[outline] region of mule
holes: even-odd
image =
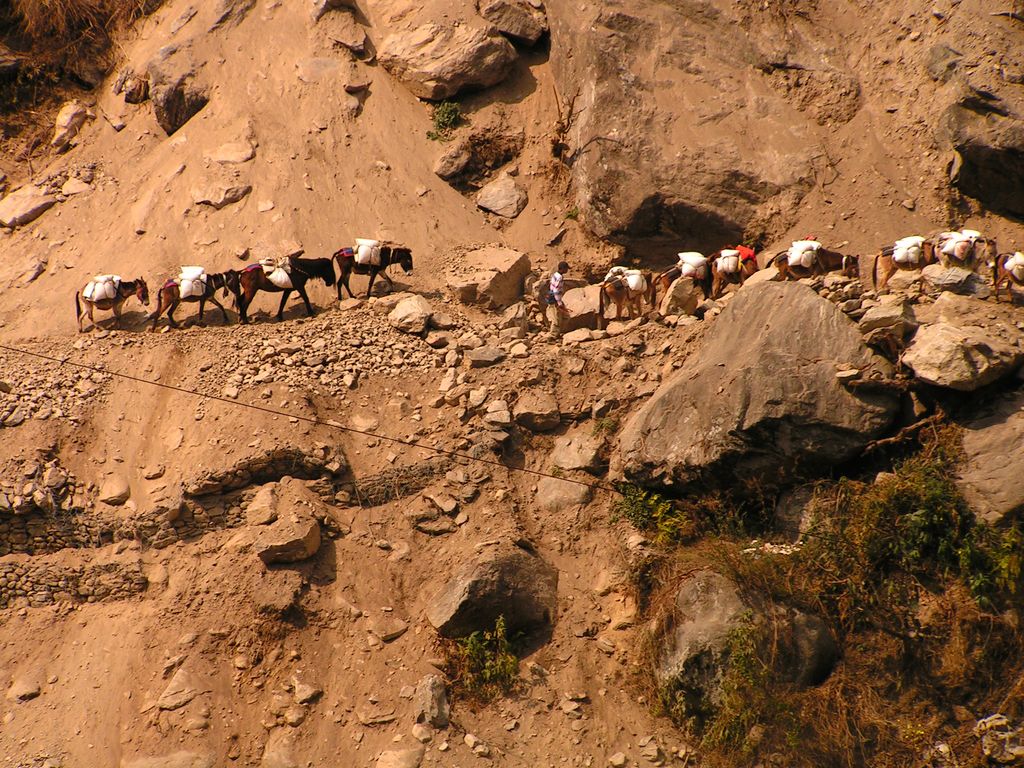
[[[813,264],[808,268],[800,266],[790,266],[788,262],[789,249],[779,253],[772,259],[771,263],[779,272],[779,280],[783,281],[819,275],[824,275],[832,271],[839,271],[846,277],[855,278],[859,276],[859,255],[847,255],[821,247],[816,252]]]
[[[132,281],[120,281],[115,290],[115,297],[108,299],[93,300],[85,298],[81,291],[76,291],[75,298],[76,319],[79,333],[83,332],[82,321],[85,314],[94,327],[99,327],[94,318],[94,309],[107,310],[112,310],[114,315],[114,328],[120,328],[121,309],[125,301],[134,294],[143,306],[149,306],[149,296],[148,287],[145,280],[140,277]],[[80,301],[85,304],[85,312],[83,312]]]
[[[343,298],[342,288],[346,289],[351,297],[356,298],[350,287],[349,280],[352,273],[369,276],[366,298],[370,297],[373,285],[377,276],[381,274],[388,283],[390,291],[394,289],[394,284],[387,272],[388,267],[395,264],[401,266],[406,276],[411,276],[413,272],[413,260],[410,248],[402,246],[382,245],[380,249],[380,264],[358,264],[355,260],[354,250],[350,248],[341,248],[333,254],[333,259],[337,262],[339,269],[339,276],[337,284],[337,293],[339,301]]]
[[[921,259],[917,261],[898,261],[892,257],[896,251],[895,245],[883,247],[878,256],[874,257],[874,262],[871,266],[871,284],[878,293],[885,291],[896,270],[911,271],[915,269],[921,269],[936,262],[935,251],[935,244],[926,240],[921,245]]]
[[[639,290],[631,290],[628,284],[625,273],[611,278],[607,277],[601,285],[601,290],[599,294],[599,312],[598,316],[599,328],[604,328],[606,299],[616,305],[616,313],[615,320],[622,320],[622,309],[625,304],[627,308],[627,315],[639,317],[643,310],[643,303],[646,299],[653,310],[656,304],[657,290],[652,272],[641,272],[645,285]]]
[[[223,273],[212,273],[206,275],[205,289],[202,295],[181,298],[179,280],[169,279],[159,290],[157,307],[148,319],[152,320],[150,331],[155,331],[160,316],[166,311],[169,325],[173,328],[178,327],[173,314],[181,302],[199,303],[198,320],[202,321],[206,302],[210,301],[221,310],[226,325],[229,321],[225,307],[216,299],[215,292],[222,288],[225,298],[231,291],[238,306],[240,293],[239,274],[236,270],[229,270]]]
[[[306,283],[311,279],[320,279],[329,287],[335,285],[336,278],[332,260],[328,258],[301,258],[297,256],[291,256],[287,259],[289,267],[288,274],[291,284],[290,288],[282,288],[272,282],[264,270],[263,264],[258,263],[246,266],[238,275],[239,283],[239,291],[236,301],[241,323],[248,323],[247,311],[257,292],[263,291],[283,294],[276,317],[278,321],[282,321],[285,306],[292,291],[297,292],[302,299],[309,317],[315,314],[305,289]]]
[[[1006,291],[1010,301],[1013,302],[1012,286],[1024,287],[1024,255],[1020,252],[999,254],[995,259],[992,266],[993,273],[994,301],[999,302],[999,290],[1002,285],[1006,284]]]
[[[731,272],[720,268],[720,261],[723,256],[723,252],[738,250],[734,248],[727,248],[712,253],[709,257],[711,279],[710,298],[715,299],[720,298],[727,284],[737,284],[742,286],[744,282],[758,270],[757,262],[753,251],[749,249],[740,250],[735,256],[739,261],[738,269]],[[708,298],[707,292],[704,298]]]
[[[954,249],[952,254],[944,252],[942,248],[944,238],[940,235],[931,240],[937,261],[944,267],[958,267],[975,272],[979,264],[994,261],[997,256],[996,240],[979,236],[961,240]]]

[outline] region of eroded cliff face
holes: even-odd
[[[904,202],[903,211],[883,215],[911,227],[923,208],[931,219],[964,214],[955,209],[956,190],[997,211],[1013,213],[1020,206],[1011,191],[1021,183],[1021,149],[1021,31],[1004,17],[992,16],[977,4],[961,3],[944,10],[911,3],[888,9],[870,3],[700,2],[573,3],[554,0],[548,4],[552,30],[551,59],[568,124],[564,156],[574,172],[578,200],[595,235],[627,244],[637,256],[660,255],[682,242],[707,251],[741,238],[767,245],[805,220],[807,209],[824,207],[825,225],[845,229],[826,208],[835,203],[867,210],[873,202],[864,195],[865,181],[873,188],[875,208]]]

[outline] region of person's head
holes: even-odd
[[[560,261],[557,266],[557,271],[562,274],[565,274],[569,269],[569,264],[565,261]]]

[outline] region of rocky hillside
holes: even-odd
[[[53,89],[7,111],[0,243],[0,766],[152,768],[363,766],[966,766],[1024,762],[1020,620],[1021,396],[1024,332],[1019,293],[995,301],[989,265],[898,271],[883,292],[873,286],[874,253],[900,236],[968,225],[995,239],[999,253],[1021,249],[1023,11],[976,3],[623,2],[379,0],[171,0],[135,7],[88,77],[66,62],[50,70]],[[313,318],[293,295],[277,324],[278,296],[256,295],[247,326],[187,303],[149,334],[158,289],[186,263],[230,271],[262,258],[327,257],[362,236],[411,247],[414,270],[350,282],[358,297],[312,279]],[[806,234],[860,259],[860,279],[833,273],[783,283],[771,266],[713,300],[682,279],[640,317],[598,322],[598,280],[613,262],[666,268],[679,250],[711,251],[744,240],[767,258]],[[128,299],[119,328],[104,310],[78,334],[74,293],[101,272],[147,280],[150,306]],[[3,20],[2,85],[25,84],[36,54],[20,3]],[[549,334],[541,297],[552,267],[570,261],[563,336]]]

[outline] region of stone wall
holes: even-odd
[[[6,608],[21,600],[32,606],[48,605],[58,602],[94,602],[123,599],[142,592],[147,588],[148,582],[137,562],[129,564],[109,563],[94,566],[60,567],[49,563],[43,564],[23,560],[19,562],[0,562],[0,608]]]

